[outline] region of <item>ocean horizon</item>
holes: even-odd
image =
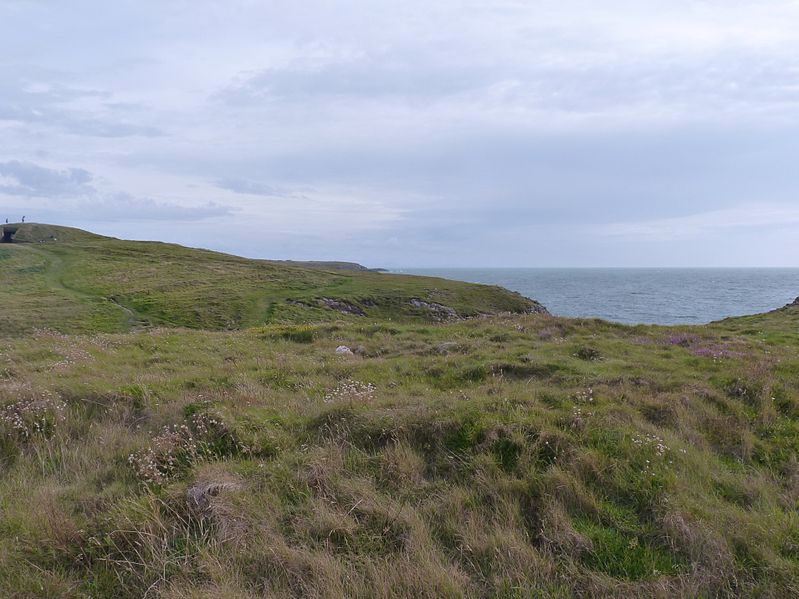
[[[615,267],[445,268],[422,268],[409,267],[394,269],[390,272],[440,277],[475,283],[498,285],[539,301],[553,314],[568,317],[597,318],[627,324],[702,324],[730,317],[766,312],[782,307],[799,296],[799,268],[769,267]]]

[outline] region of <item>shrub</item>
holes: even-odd
[[[577,349],[575,356],[582,360],[589,361],[596,361],[601,359],[601,355],[599,351],[594,348],[584,346]]]
[[[47,438],[53,434],[58,424],[65,419],[66,403],[48,394],[37,396],[21,398],[3,407],[0,411],[0,424],[3,435],[14,439],[19,443],[23,444],[33,440],[38,437]]]
[[[197,462],[225,457],[248,452],[248,449],[228,427],[218,418],[207,413],[195,413],[185,423],[164,427],[147,448],[129,455],[128,461],[140,481],[148,485],[162,485],[186,473]]]

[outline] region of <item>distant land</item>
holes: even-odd
[[[281,260],[276,262],[291,266],[295,266],[307,268],[315,268],[323,270],[339,270],[343,271],[372,272],[388,272],[388,269],[378,268],[369,268],[360,264],[351,262],[329,261],[303,261]]]

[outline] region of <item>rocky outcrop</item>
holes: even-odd
[[[530,314],[542,314],[549,315],[550,313],[547,308],[537,301],[531,299],[532,306],[525,311],[525,313]]]
[[[549,315],[550,313],[545,306],[536,300],[527,297],[515,291],[505,290],[509,293],[517,297],[522,299],[528,303],[528,308],[523,311],[523,313],[528,314],[544,314]]]
[[[346,314],[360,316],[366,316],[365,312],[358,306],[346,301],[329,298],[321,298],[318,303],[323,307],[337,311]]]
[[[438,303],[425,301],[418,298],[412,298],[409,303],[413,307],[426,310],[430,312],[434,319],[440,321],[455,320],[460,318],[456,310],[450,307]]]

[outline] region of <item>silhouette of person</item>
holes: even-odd
[[[23,216],[22,219],[22,223],[25,223],[25,218],[27,217]]]

